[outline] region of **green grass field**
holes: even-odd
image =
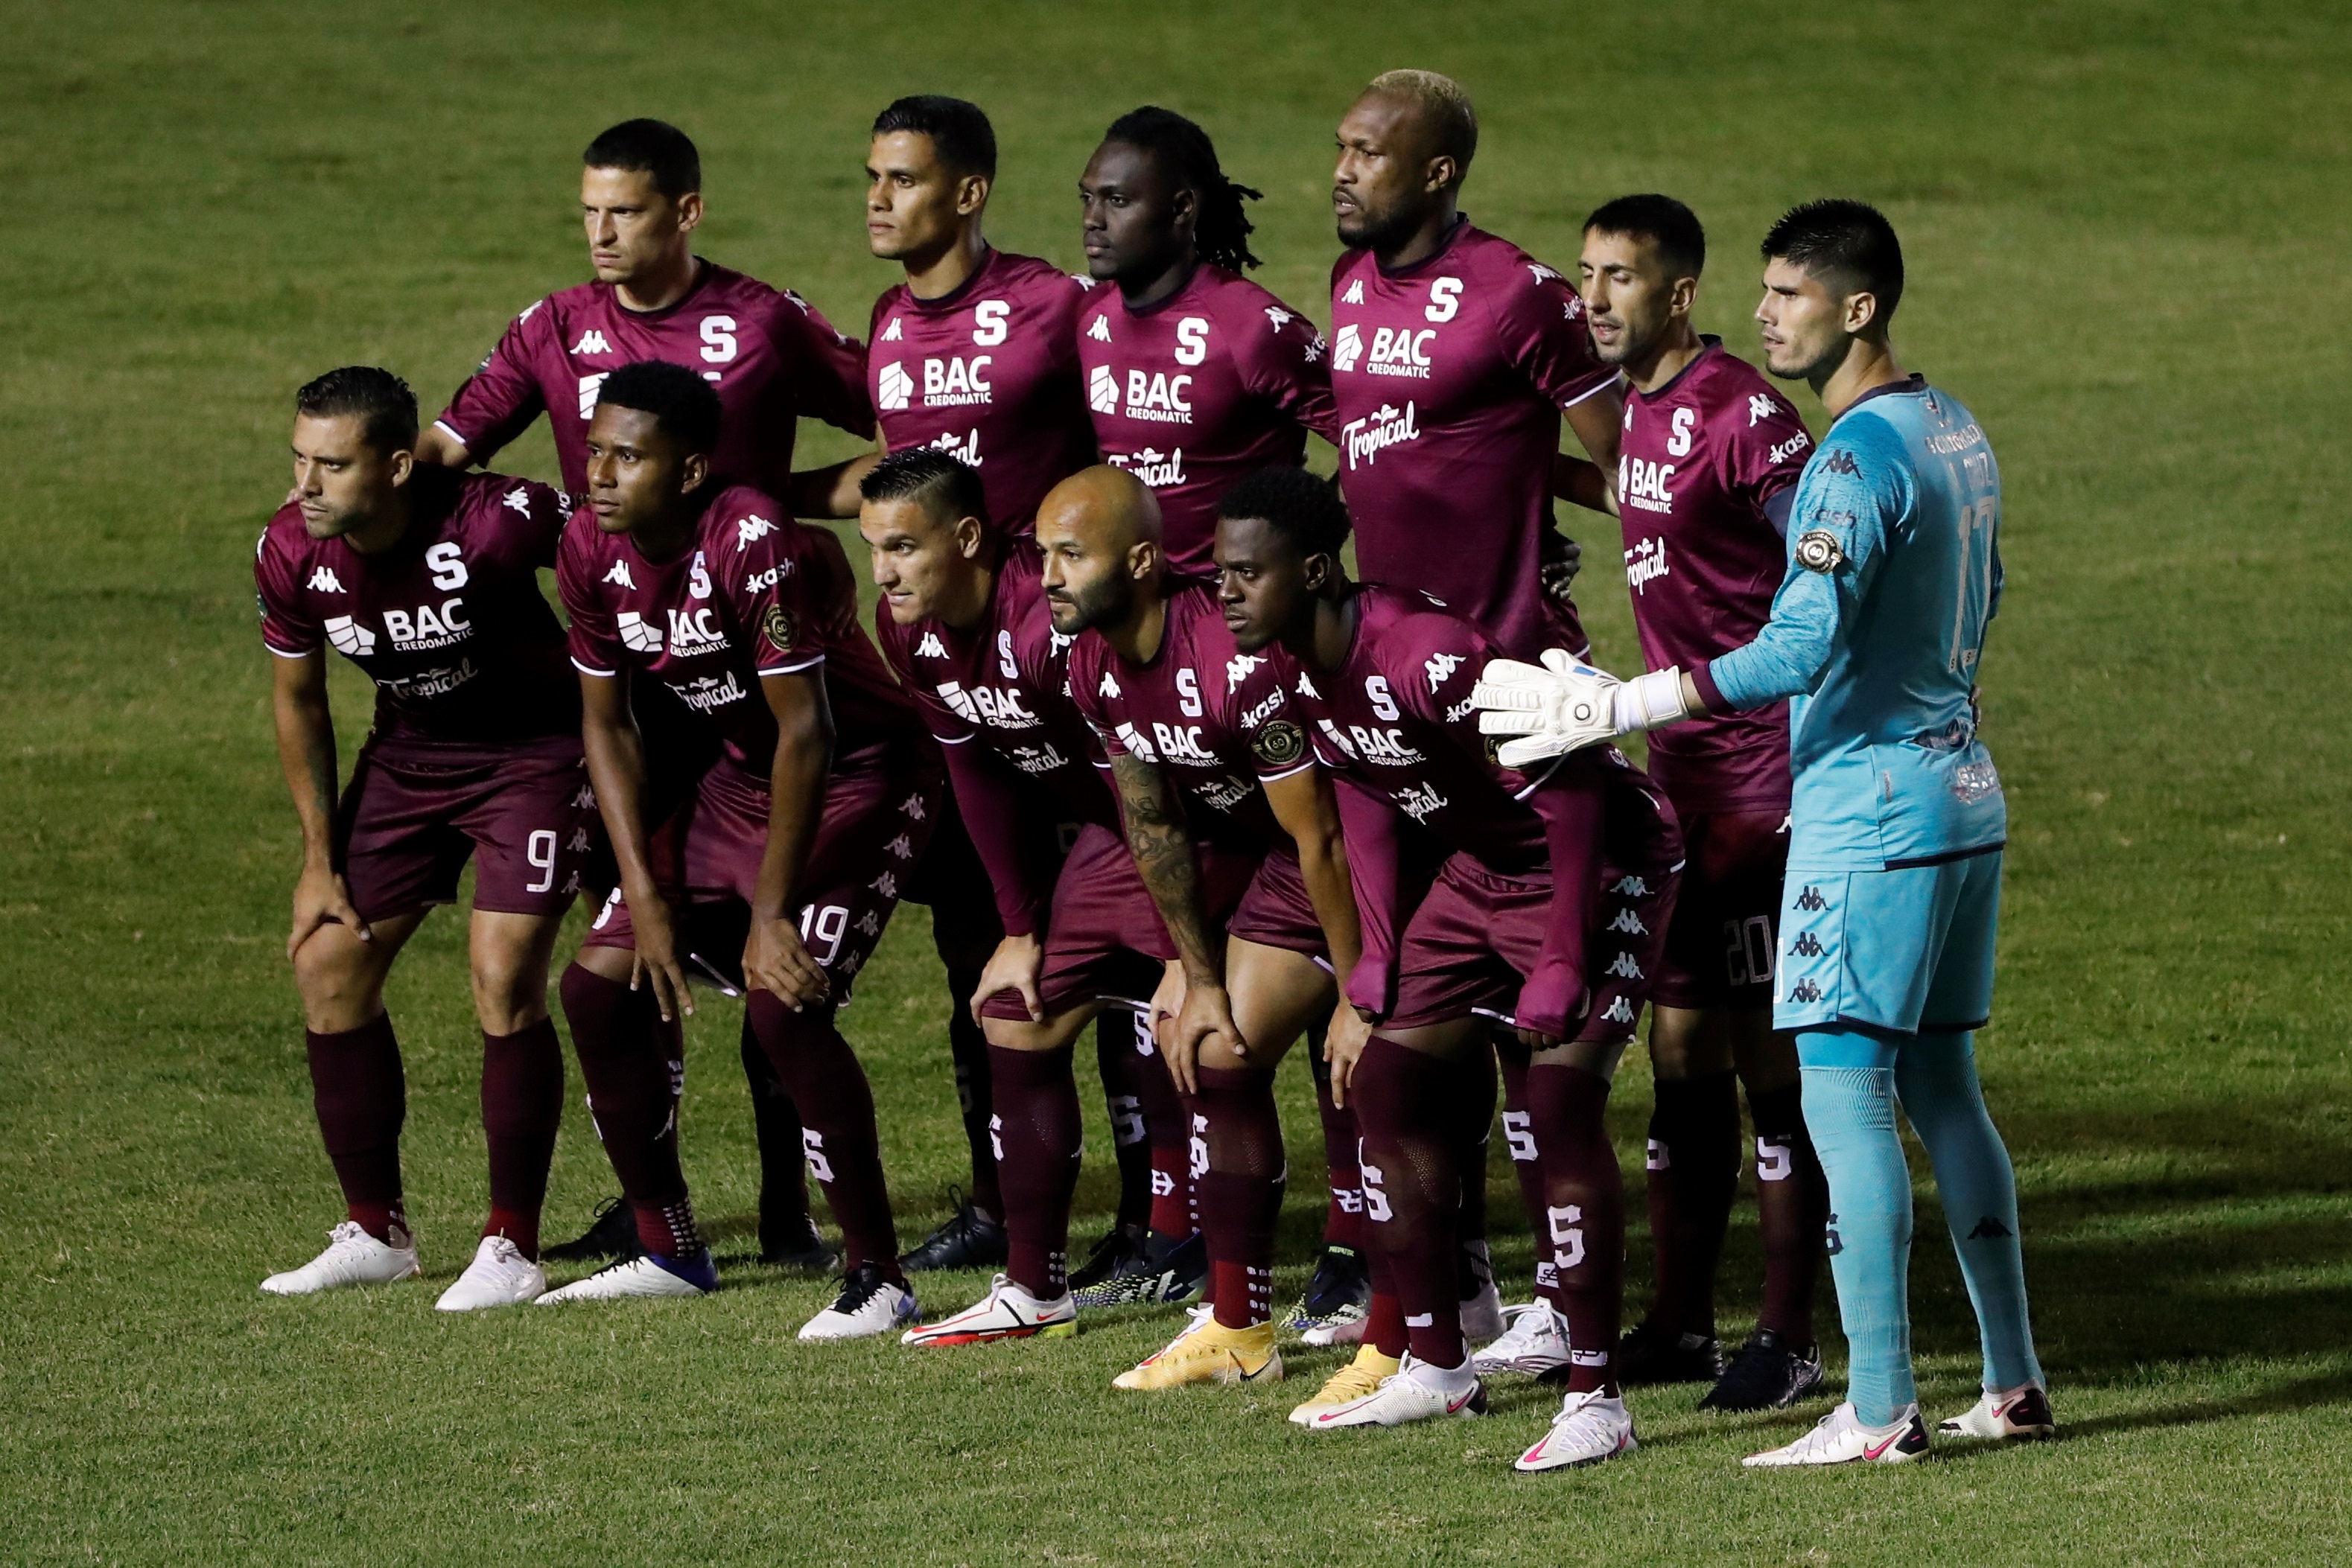
[[[2352,735],[2334,706],[2348,589],[2352,32],[2329,7],[2277,4],[1462,5],[494,6],[17,4],[5,5],[0,153],[22,276],[0,298],[0,1557],[9,1561],[1716,1562],[2342,1562],[2352,1558],[2352,927],[2345,810]],[[1486,121],[1467,209],[1555,264],[1572,260],[1580,214],[1628,189],[1682,194],[1717,236],[1705,323],[1748,352],[1754,238],[1787,203],[1834,192],[1884,203],[1911,256],[1898,348],[1978,411],[2004,463],[2010,591],[1983,678],[2014,819],[1998,1022],[1979,1044],[1990,1096],[2018,1158],[2038,1323],[2066,1440],[1868,1474],[1746,1475],[1735,1459],[1818,1416],[1710,1420],[1689,1388],[1638,1396],[1643,1452],[1591,1474],[1514,1476],[1550,1399],[1512,1385],[1491,1420],[1336,1440],[1286,1426],[1286,1390],[1130,1397],[1108,1381],[1170,1332],[1166,1318],[1115,1318],[1066,1343],[929,1354],[793,1342],[825,1289],[750,1263],[751,1143],[730,1007],[708,1004],[692,1030],[687,1160],[730,1278],[709,1301],[442,1319],[429,1303],[467,1254],[483,1183],[459,921],[436,917],[392,986],[412,1082],[407,1159],[428,1282],[290,1302],[258,1297],[259,1276],[308,1256],[340,1211],[313,1124],[283,936],[298,840],[269,743],[249,543],[283,491],[290,389],[337,362],[394,365],[436,407],[520,307],[585,273],[572,208],[578,148],[610,120],[647,112],[686,124],[705,152],[709,256],[802,290],[853,330],[894,271],[866,257],[857,211],[866,122],[901,91],[955,91],[991,110],[1005,152],[991,232],[1001,245],[1077,262],[1074,176],[1108,120],[1146,100],[1201,117],[1258,204],[1265,282],[1323,319],[1329,129],[1361,80],[1399,63],[1457,74]],[[962,1160],[923,911],[904,912],[845,1024],[873,1072],[905,1232],[936,1222]],[[1965,1405],[1977,1370],[1967,1307],[1924,1180],[1915,1310],[1931,1409]],[[573,1074],[549,1224],[566,1231],[610,1186]],[[1302,1069],[1291,1069],[1289,1260],[1305,1263],[1319,1220],[1319,1154]],[[1612,666],[1636,662],[1611,528],[1585,517],[1587,614]],[[1757,1248],[1744,1215],[1726,1267],[1727,1332],[1754,1311]],[[1622,1078],[1613,1124],[1635,1182],[1649,1087],[1638,1061]],[[1497,1259],[1523,1292],[1531,1249],[1497,1166]],[[1112,1195],[1105,1159],[1081,1187],[1080,1239],[1098,1230]],[[339,671],[346,758],[364,726],[364,692]],[[536,434],[500,465],[554,476]],[[931,1304],[961,1305],[979,1281],[927,1281]],[[1310,1390],[1333,1356],[1293,1359]]]

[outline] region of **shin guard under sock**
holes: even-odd
[[[1199,1069],[1195,1112],[1202,1124],[1207,1168],[1200,1181],[1205,1248],[1217,1279],[1213,1295],[1216,1321],[1226,1327],[1244,1328],[1271,1321],[1275,1233],[1286,1184],[1286,1164],[1270,1071],[1203,1068]]]
[[[1328,1196],[1324,1233],[1324,1245],[1360,1250],[1363,1248],[1363,1199],[1358,1164],[1359,1133],[1353,1108],[1339,1106],[1332,1100],[1330,1065],[1322,1056],[1320,1030],[1308,1040],[1325,1152]]]
[[[677,1151],[677,1103],[683,1078],[682,1040],[677,1020],[663,1021],[651,990],[634,991],[624,982],[607,979],[574,962],[563,973],[558,988],[584,1079],[595,1129],[635,1216],[641,1245],[668,1257],[685,1256],[699,1249]]]
[[[382,1014],[356,1030],[329,1033],[306,1031],[306,1050],[314,1089],[314,1106],[326,1151],[336,1172],[350,1219],[381,1241],[392,1242],[395,1228],[406,1234],[399,1150],[405,1111],[404,1071],[389,1016]]]
[[[530,1260],[539,1257],[540,1224],[562,1113],[564,1082],[562,1047],[551,1019],[543,1019],[507,1036],[483,1035],[484,1061],[480,1096],[489,1166],[489,1215],[483,1235],[502,1235]]]
[[[1130,1013],[1107,1009],[1096,1020],[1097,1058],[1119,1180],[1116,1225],[1124,1229],[1138,1233],[1151,1223],[1154,1184],[1153,1150],[1145,1118],[1141,1067]]]
[[[798,1109],[803,1126],[803,1150],[811,1171],[819,1182],[842,1235],[845,1269],[872,1262],[887,1280],[900,1281],[895,1227],[881,1162],[874,1103],[868,1081],[854,1052],[834,1025],[830,1008],[797,1013],[772,992],[755,989],[746,998],[752,1028]]]
[[[1664,1333],[1715,1336],[1714,1284],[1738,1181],[1739,1119],[1736,1074],[1726,1071],[1686,1079],[1658,1078],[1648,1133],[1645,1188],[1653,1240],[1654,1290],[1648,1321]]]
[[[1910,1178],[1896,1129],[1892,1068],[1814,1066],[1801,1069],[1804,1118],[1821,1158],[1830,1192],[1831,1264],[1850,1358],[1848,1396],[1862,1422],[1883,1427],[1916,1398],[1910,1350],[1906,1285],[1913,1222]],[[1801,1061],[1812,1035],[1800,1036]]]
[[[809,1214],[803,1153],[803,1131],[797,1110],[752,1030],[747,1008],[740,1030],[740,1054],[751,1095],[761,1173],[759,1204],[763,1246],[772,1238],[800,1244]]]
[[[989,1137],[993,1107],[991,1053],[982,1026],[972,1018],[969,1003],[982,971],[957,965],[948,971],[951,1001],[947,1031],[960,1109],[969,1150],[971,1172],[970,1203],[982,1213],[1002,1222],[1005,1213],[1005,1201],[1000,1190],[998,1166]]]
[[[1026,1052],[991,1046],[989,1071],[994,1091],[992,1132],[1008,1249],[1007,1277],[1041,1301],[1054,1301],[1066,1292],[1069,1211],[1080,1164],[1081,1121],[1070,1045],[1049,1051]]]
[[[1545,1239],[1557,1271],[1559,1308],[1568,1324],[1571,1353],[1568,1389],[1573,1394],[1613,1385],[1613,1359],[1622,1319],[1624,1236],[1622,1176],[1603,1121],[1610,1086],[1606,1079],[1579,1067],[1554,1065],[1532,1067],[1528,1076],[1530,1105],[1545,1176]]]
[[[1149,1218],[1150,1230],[1179,1240],[1192,1233],[1190,1165],[1191,1119],[1166,1064],[1156,1049],[1136,1051],[1136,1079],[1150,1151],[1151,1197]],[[1148,1024],[1138,1017],[1139,1045],[1149,1040]]]
[[[1352,1085],[1362,1137],[1360,1169],[1367,1198],[1368,1237],[1375,1256],[1384,1254],[1414,1357],[1444,1369],[1461,1365],[1466,1351],[1461,1328],[1454,1225],[1461,1205],[1461,1176],[1449,1111],[1454,1097],[1447,1080],[1456,1066],[1375,1035],[1357,1064]]]
[[[1947,1223],[1981,1333],[1984,1387],[2005,1389],[2044,1380],[2034,1349],[2021,1260],[2019,1218],[2012,1163],[1983,1103],[1969,1032],[1922,1033],[1901,1049],[1895,1071],[1900,1102],[1932,1161]]]
[[[1827,1185],[1802,1116],[1801,1086],[1795,1083],[1748,1096],[1755,1128],[1757,1195],[1760,1239],[1764,1257],[1763,1295],[1758,1327],[1780,1334],[1793,1350],[1815,1343],[1812,1312],[1829,1209]]]
[[[1560,1304],[1556,1270],[1546,1237],[1542,1167],[1528,1098],[1528,1053],[1523,1049],[1499,1045],[1496,1050],[1502,1091],[1502,1124],[1507,1149],[1520,1192],[1526,1218],[1535,1238],[1535,1295],[1559,1308]]]

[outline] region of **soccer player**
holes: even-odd
[[[983,485],[986,517],[1012,533],[1027,534],[1042,496],[1056,482],[1096,460],[1077,359],[1076,319],[1086,286],[1050,263],[990,246],[982,228],[996,172],[996,138],[984,112],[963,99],[927,95],[898,99],[876,118],[866,163],[866,225],[874,256],[900,263],[905,279],[879,295],[872,312],[866,374],[886,452],[937,447],[974,469]],[[966,841],[968,824],[944,825],[912,896],[933,906],[934,933],[955,999],[948,1029],[972,1163],[972,1197],[942,1228],[907,1255],[908,1268],[970,1268],[1004,1264],[1003,1207],[988,1130],[993,1104],[987,1047],[971,1005],[982,969],[1001,936],[986,874]],[[1131,1039],[1115,1029],[1099,1040],[1108,1093],[1124,1107],[1112,1120],[1122,1175],[1122,1212],[1133,1228],[1116,1226],[1081,1272],[1082,1283],[1106,1273],[1140,1231],[1150,1197],[1149,1148],[1141,1134]],[[838,515],[859,515],[858,476],[874,465],[870,455],[845,464],[831,485]]]
[[[1080,178],[1084,245],[1090,277],[1115,287],[1097,289],[1080,311],[1078,346],[1097,439],[1106,462],[1135,475],[1158,499],[1169,568],[1181,575],[1210,572],[1218,496],[1239,476],[1272,462],[1302,463],[1307,432],[1335,435],[1325,341],[1310,321],[1241,273],[1258,263],[1246,243],[1253,228],[1242,204],[1260,193],[1226,177],[1202,128],[1172,111],[1145,106],[1114,120]]]
[[[1454,1287],[1453,1226],[1469,1157],[1480,1156],[1494,1097],[1488,1030],[1515,1028],[1532,1054],[1528,1088],[1557,1301],[1572,1345],[1565,1401],[1548,1433],[1517,1461],[1523,1471],[1590,1464],[1634,1449],[1634,1435],[1612,1368],[1622,1289],[1622,1181],[1602,1122],[1611,1078],[1633,1030],[1671,913],[1680,849],[1670,807],[1640,771],[1606,747],[1523,774],[1491,758],[1467,695],[1497,645],[1478,627],[1421,593],[1348,581],[1340,563],[1349,514],[1328,485],[1307,475],[1267,470],[1228,493],[1219,535],[1220,591],[1237,646],[1271,659],[1325,762],[1366,787],[1381,809],[1349,814],[1346,841],[1365,905],[1363,958],[1349,976],[1349,1001],[1377,1023],[1368,1044],[1335,1052],[1335,1078],[1358,1112],[1372,1244],[1387,1275],[1358,1364],[1291,1417],[1317,1431],[1483,1412],[1486,1398],[1463,1332]],[[1427,836],[1449,853],[1431,889],[1410,909],[1398,869],[1401,842]],[[1406,1341],[1393,1374],[1352,1399],[1367,1361],[1399,1327]]]
[[[999,1090],[984,1133],[1004,1199],[1009,1263],[978,1305],[908,1333],[909,1343],[952,1344],[1066,1333],[1076,1316],[1066,1264],[1067,1227],[1081,1142],[1071,1054],[1074,1034],[1097,1009],[1141,1011],[1173,953],[1126,852],[1100,747],[1066,693],[1069,639],[1053,631],[1034,543],[992,526],[980,475],[944,450],[919,446],[893,451],[864,476],[861,525],[881,594],[876,626],[884,653],[942,744],[953,794],[971,822],[1004,933],[967,1004],[971,1021],[988,1040],[982,1073]],[[1192,1230],[1184,1197],[1190,1131],[1155,1050],[1149,1076],[1112,1111],[1123,1176],[1133,1153],[1147,1158],[1139,1190],[1159,1213],[1135,1212],[1138,1261],[1146,1254],[1189,1296],[1203,1269],[1171,1259]],[[1138,1079],[1137,1029],[1097,1027],[1106,1083]],[[1145,1138],[1146,1096],[1159,1138]]]
[[[725,416],[716,463],[719,473],[792,502],[792,458],[800,415],[810,414],[861,435],[872,433],[861,345],[837,332],[803,298],[697,256],[692,246],[704,214],[698,152],[685,132],[656,120],[631,120],[605,130],[583,152],[580,198],[593,280],[546,296],[522,311],[419,442],[419,459],[457,467],[488,461],[545,413],[565,487],[576,502],[586,491],[588,425],[604,375],[629,361],[656,358],[691,367],[718,391]],[[833,1255],[818,1239],[807,1210],[798,1115],[745,1023],[740,1051],[751,1090],[761,1160],[761,1245],[768,1260],[797,1268],[825,1268]],[[664,801],[692,789],[697,727],[656,685],[636,695],[635,716],[648,737],[655,793]],[[551,1258],[574,1259],[626,1253],[635,1244],[628,1206],[614,1204],[588,1235],[550,1249]]]
[[[1735,1412],[1792,1404],[1822,1381],[1811,1310],[1828,1207],[1827,1191],[1802,1119],[1794,1042],[1772,1030],[1770,989],[1790,810],[1787,707],[1780,703],[1748,713],[1699,718],[1653,737],[1646,770],[1674,803],[1688,855],[1662,966],[1653,981],[1650,1050],[1657,1085],[1646,1162],[1655,1279],[1650,1315],[1621,1345],[1619,1371],[1625,1382],[1715,1381],[1702,1406]],[[1689,667],[1748,642],[1765,623],[1784,568],[1787,512],[1812,440],[1794,411],[1756,370],[1691,324],[1705,257],[1705,231],[1688,207],[1668,196],[1645,193],[1610,201],[1588,217],[1579,269],[1597,354],[1628,380],[1616,489],[1635,622],[1649,668]],[[1713,1281],[1738,1176],[1738,1084],[1744,1082],[1755,1124],[1758,1205],[1765,1260],[1764,1300],[1757,1329],[1718,1378]],[[1532,1314],[1520,1326],[1549,1329]]]
[[[489,1158],[490,1211],[473,1260],[436,1304],[452,1312],[527,1301],[545,1290],[537,1234],[563,1095],[562,1051],[545,1004],[550,955],[590,847],[591,811],[578,736],[578,699],[562,667],[562,632],[538,590],[537,570],[553,565],[564,507],[547,486],[492,474],[461,476],[414,461],[418,410],[407,384],[380,368],[345,367],[311,381],[296,394],[294,492],[258,540],[256,565],[264,644],[277,656],[273,684],[277,742],[305,843],[288,949],[301,996],[317,1116],[348,1207],[327,1249],[306,1266],[266,1279],[262,1290],[283,1296],[414,1277],[419,1260],[404,1213],[398,1145],[406,1106],[402,1057],[382,996],[390,968],[432,904],[450,902],[469,857],[477,873],[468,949],[483,1046],[482,1112]],[[331,645],[367,673],[376,685],[375,723],[341,797],[324,652]]]
[[[1162,1049],[1192,1115],[1203,1230],[1213,1273],[1213,1310],[1117,1382],[1121,1388],[1163,1388],[1198,1381],[1277,1381],[1282,1375],[1271,1301],[1274,1236],[1286,1171],[1273,1090],[1275,1070],[1292,1041],[1328,1019],[1334,1051],[1347,1051],[1362,1026],[1350,1013],[1335,1018],[1335,968],[1354,967],[1360,943],[1335,800],[1269,659],[1238,649],[1210,585],[1170,575],[1153,495],[1135,476],[1104,465],[1066,481],[1038,521],[1045,591],[1056,632],[1078,639],[1070,653],[1069,691],[1108,754],[1135,866],[1176,952],[1181,995],[1154,998]],[[1199,845],[1255,862],[1220,933],[1210,857]]]
[[[804,1341],[877,1335],[913,1319],[918,1309],[898,1264],[870,1090],[856,1058],[832,1021],[876,944],[939,816],[944,789],[936,749],[856,622],[854,584],[836,540],[784,517],[771,497],[713,473],[724,415],[717,392],[691,370],[651,360],[616,369],[604,384],[589,434],[589,501],[565,532],[558,570],[581,682],[586,755],[621,878],[562,984],[575,1037],[642,1070],[690,1008],[685,965],[698,950],[698,915],[749,908],[741,960],[751,1026],[802,1115],[808,1158],[842,1231],[845,1274],[839,1298],[799,1331]],[[698,1294],[717,1283],[676,1168],[674,1122],[633,1149],[667,1138],[668,1158],[656,1172],[625,1160],[599,1103],[598,1120],[637,1218],[645,1252],[547,1298]],[[624,670],[663,685],[719,738],[721,752],[683,812],[658,823],[645,810],[646,769]],[[582,1062],[595,1093],[598,1071],[583,1046]]]
[[[1927,1148],[1981,1336],[1984,1397],[1939,1431],[1985,1438],[2046,1438],[2055,1427],[2030,1329],[2011,1162],[1983,1105],[1972,1039],[1989,1017],[2006,810],[1998,773],[1979,735],[1974,677],[2000,590],[1999,472],[1986,435],[1964,404],[1897,363],[1888,332],[1905,282],[1899,241],[1882,214],[1860,202],[1827,200],[1794,207],[1766,235],[1764,296],[1757,310],[1769,372],[1810,383],[1834,421],[1803,471],[1789,515],[1795,537],[1769,622],[1750,642],[1712,659],[1622,683],[1556,659],[1550,670],[1489,672],[1480,697],[1498,732],[1531,729],[1540,749],[1790,700],[1792,833],[1781,913],[1774,1023],[1797,1034],[1805,1117],[1828,1178],[1835,1237],[1831,1263],[1852,1355],[1848,1399],[1797,1441],[1745,1460],[1755,1468],[1909,1460],[1929,1448],[1910,1364],[1907,1293],[1912,1194],[1894,1115],[1898,1101]]]

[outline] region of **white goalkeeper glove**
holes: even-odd
[[[1504,766],[1516,768],[1688,716],[1679,669],[1654,672],[1627,683],[1575,659],[1563,650],[1545,651],[1540,667],[1502,658],[1490,663],[1473,689],[1472,701],[1479,707],[1481,733],[1514,736],[1498,749],[1497,758]]]

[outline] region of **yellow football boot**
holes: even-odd
[[[1243,1329],[1227,1328],[1205,1315],[1151,1356],[1114,1380],[1115,1386],[1127,1389],[1163,1389],[1198,1383],[1248,1384],[1279,1382],[1285,1375],[1276,1339],[1276,1327],[1271,1322]]]
[[[1385,1355],[1370,1343],[1360,1344],[1353,1360],[1332,1375],[1313,1398],[1293,1408],[1288,1418],[1294,1425],[1309,1426],[1318,1412],[1354,1401],[1376,1392],[1383,1381],[1398,1374],[1402,1360]]]

